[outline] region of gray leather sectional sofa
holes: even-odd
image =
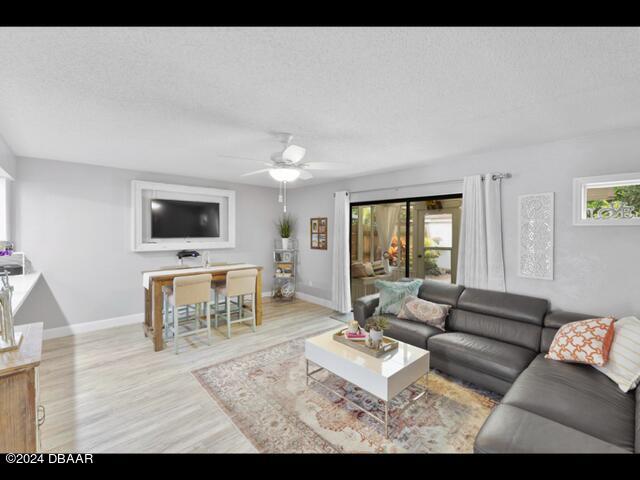
[[[484,424],[475,441],[475,451],[482,453],[640,453],[640,388],[624,394],[614,382],[591,366],[559,362],[543,358],[558,328],[566,323],[596,316],[550,310],[548,301],[540,298],[476,289],[425,280],[419,291],[418,297],[434,302],[452,305],[446,324],[445,332],[434,327],[388,315],[390,326],[385,332],[388,336],[430,350],[432,367],[505,396]],[[354,316],[361,325],[374,313],[380,297],[376,294],[360,298],[354,303]]]

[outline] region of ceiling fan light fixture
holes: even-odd
[[[300,175],[300,170],[295,168],[285,168],[275,168],[269,169],[269,173],[271,177],[275,180],[279,182],[291,182],[296,180]]]

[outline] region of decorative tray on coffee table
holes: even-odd
[[[366,346],[364,339],[351,340],[345,336],[347,329],[347,327],[333,334],[333,339],[338,342],[346,345],[359,351],[374,357],[380,357],[398,348],[398,342],[388,337],[383,337],[381,348],[376,349]]]

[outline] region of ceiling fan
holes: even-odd
[[[243,174],[242,176],[249,176],[268,172],[271,177],[276,181],[285,183],[294,181],[299,178],[305,180],[314,178],[310,170],[329,170],[343,168],[344,164],[329,162],[316,162],[302,161],[306,153],[306,149],[301,146],[293,144],[293,135],[288,133],[282,133],[278,132],[276,134],[284,145],[283,151],[275,152],[270,156],[271,162],[265,162],[261,160],[248,158],[223,155],[224,157],[261,162],[268,167]]]

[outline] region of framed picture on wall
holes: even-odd
[[[316,218],[311,218],[310,223],[310,238],[311,248],[314,249],[327,250],[328,226],[328,221],[327,217],[320,217]]]

